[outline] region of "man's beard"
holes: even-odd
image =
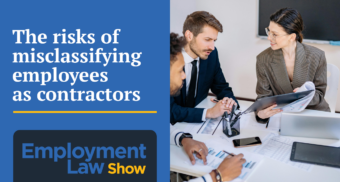
[[[171,90],[171,87],[170,90],[170,94],[172,97],[176,97],[180,95],[182,87],[183,87],[183,83],[182,81],[182,85],[179,87],[175,89]]]
[[[189,43],[189,47],[192,52],[201,59],[204,60],[206,60],[207,59],[209,55],[204,55],[203,53],[206,52],[211,52],[214,50],[208,49],[206,49],[202,51],[202,54],[201,56],[199,53],[200,52],[197,48],[196,50],[196,42],[195,38]]]
[[[176,97],[180,95],[181,91],[181,89],[178,89],[178,91],[177,89],[175,93],[171,93],[172,98],[173,97]]]

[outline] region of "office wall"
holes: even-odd
[[[171,30],[181,34],[182,30],[181,27],[187,15],[194,11],[203,10],[210,12],[223,24],[224,32],[219,34],[216,46],[218,50],[222,69],[227,81],[229,82],[233,89],[236,96],[254,99],[256,98],[255,88],[257,80],[255,68],[256,60],[256,56],[261,52],[270,46],[269,41],[257,38],[257,24],[258,4],[258,0],[245,0],[241,1],[235,0],[201,0],[191,1],[189,2],[195,5],[186,7],[183,5],[183,1],[175,0],[171,0]],[[325,51],[328,63],[332,63],[340,68],[340,46],[336,46],[317,44],[309,44]],[[340,90],[338,90],[337,106],[335,110],[340,111]]]
[[[170,0],[170,30],[171,32],[175,32],[181,34],[183,27],[184,20],[186,19],[187,15],[195,11],[196,11],[196,1],[194,0]]]

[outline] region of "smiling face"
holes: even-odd
[[[203,28],[201,33],[199,33],[196,37],[188,30],[187,29],[186,36],[186,37],[188,41],[190,50],[197,56],[204,60],[208,58],[209,54],[214,50],[214,44],[217,39],[218,34],[218,30],[208,25],[205,25]]]
[[[289,34],[286,33],[282,26],[272,21],[271,20],[268,28],[269,30],[269,35],[267,38],[270,42],[271,47],[273,50],[277,50],[288,46],[293,42],[291,41],[295,41],[296,36],[297,35],[293,33],[289,35]]]

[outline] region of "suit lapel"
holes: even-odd
[[[292,86],[291,86],[287,71],[286,72],[286,67],[282,51],[281,49],[277,49],[279,50],[274,50],[273,57],[273,61],[271,62],[271,66],[276,79],[277,84],[280,85],[281,89],[282,89],[283,93],[289,93],[293,92]]]
[[[296,55],[295,63],[294,67],[293,78],[293,86],[294,88],[299,87],[304,84],[305,81],[307,81],[308,75],[308,71],[309,65],[306,58],[305,53],[305,51],[303,45],[299,42],[297,42]]]

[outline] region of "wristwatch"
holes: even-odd
[[[179,145],[182,146],[184,146],[182,144],[182,140],[185,138],[193,138],[193,136],[189,133],[183,133],[179,139]]]
[[[216,176],[216,181],[218,182],[222,182],[223,180],[221,175],[219,171],[217,170],[219,169],[214,169],[213,171],[215,172]]]

